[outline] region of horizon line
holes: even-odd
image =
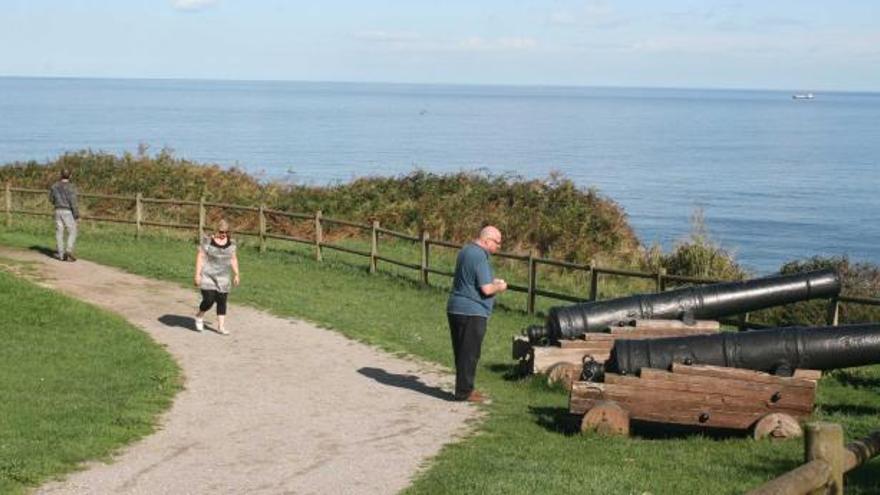
[[[518,83],[489,83],[455,82],[375,81],[283,79],[254,79],[187,77],[159,77],[52,75],[14,75],[0,74],[0,79],[35,79],[58,80],[98,80],[143,81],[194,82],[230,82],[253,83],[289,83],[312,84],[370,85],[481,87],[533,88],[586,89],[639,89],[684,90],[736,91],[812,92],[833,93],[880,93],[880,89],[828,89],[816,88],[808,90],[801,88],[790,88],[786,89],[761,87],[711,86],[665,86],[591,84]]]

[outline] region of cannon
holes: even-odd
[[[645,368],[668,370],[675,364],[694,365],[710,365],[759,371],[782,376],[791,376],[796,369],[827,370],[880,363],[880,324],[858,324],[854,325],[819,327],[786,327],[735,333],[725,332],[719,334],[639,340],[616,340],[607,361],[602,365],[588,360],[584,365],[582,378],[587,381],[601,381],[605,372],[620,375],[635,375]]]
[[[800,424],[810,416],[814,407],[819,371],[880,363],[880,324],[860,324],[835,327],[793,327],[645,340],[617,340],[605,365],[589,360],[584,363],[582,380],[572,383],[569,405],[571,414],[583,414],[581,429],[628,435],[631,419],[653,423],[742,430],[750,429],[755,438],[789,438],[801,435]]]
[[[603,332],[611,327],[623,325],[633,320],[654,319],[682,319],[686,321],[697,319],[714,319],[805,300],[838,296],[841,289],[841,280],[836,270],[827,269],[791,275],[782,275],[737,282],[728,282],[696,287],[690,287],[653,294],[643,294],[608,300],[551,308],[544,327],[536,326],[529,327],[525,332],[531,342],[536,343],[545,340],[555,343],[562,339],[573,339],[592,332]]]

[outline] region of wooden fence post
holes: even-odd
[[[831,468],[831,474],[828,485],[817,490],[810,492],[810,495],[828,494],[833,495],[843,495],[844,453],[844,439],[842,427],[838,424],[822,422],[806,424],[805,455],[806,462],[817,460],[825,461]]]
[[[266,228],[265,209],[265,205],[261,203],[258,210],[259,218],[258,217],[259,225],[259,243],[260,241],[259,250],[262,254],[266,249]]]
[[[6,181],[5,188],[5,208],[6,216],[5,220],[6,222],[6,228],[11,227],[12,217],[12,198],[11,183]]]
[[[429,274],[428,270],[429,266],[429,233],[425,230],[421,230],[421,275],[423,285],[429,285]]]
[[[837,297],[832,297],[829,302],[827,313],[827,324],[833,326],[838,326],[839,322],[840,303]]]
[[[590,268],[591,281],[590,284],[590,295],[589,299],[592,301],[598,301],[598,277],[597,266],[595,260],[590,260],[589,266]]]
[[[372,221],[371,236],[370,266],[369,269],[370,273],[376,273],[377,269],[378,243],[378,233],[379,223],[376,219]]]
[[[322,210],[317,210],[315,217],[315,252],[316,260],[320,262],[323,260],[321,243],[323,242],[323,236],[321,219],[322,217]]]
[[[142,233],[143,209],[142,196],[142,192],[137,192],[135,199],[135,212],[136,234],[136,238],[140,240]]]
[[[537,283],[537,272],[536,268],[537,264],[535,260],[533,251],[530,250],[528,260],[528,281],[527,304],[527,313],[530,315],[534,314],[535,310],[535,302],[536,296],[535,292]]]
[[[201,195],[199,203],[199,237],[198,241],[201,242],[201,240],[204,236],[204,231],[206,223],[206,216],[205,197]]]
[[[656,277],[656,292],[660,293],[665,291],[666,284],[665,279],[666,271],[665,267],[659,267]]]

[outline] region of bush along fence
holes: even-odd
[[[805,464],[778,477],[751,491],[746,495],[817,495],[821,494],[844,495],[844,474],[864,464],[880,453],[880,430],[874,432],[862,439],[843,445],[843,429],[839,424],[818,422],[806,424],[805,449]]]
[[[313,213],[300,213],[267,209],[265,205],[247,206],[212,202],[172,199],[146,198],[140,193],[130,196],[81,193],[79,197],[86,200],[93,200],[102,204],[121,203],[131,210],[128,218],[88,214],[90,209],[84,209],[83,220],[134,225],[138,238],[146,227],[160,227],[198,231],[200,236],[204,234],[210,209],[220,209],[226,214],[251,216],[241,223],[249,228],[237,230],[237,234],[258,237],[260,252],[265,251],[267,239],[289,241],[314,246],[315,259],[322,262],[324,248],[369,258],[369,272],[376,273],[379,261],[420,272],[421,283],[429,285],[429,274],[452,277],[454,273],[431,267],[430,258],[432,247],[459,249],[461,244],[431,238],[426,230],[417,236],[384,228],[376,220],[368,224],[323,216],[320,210]],[[667,274],[663,268],[653,273],[599,266],[594,262],[583,264],[508,252],[499,251],[492,256],[523,263],[528,275],[527,285],[508,284],[509,290],[526,294],[526,312],[534,315],[536,298],[542,297],[575,303],[594,301],[599,298],[600,280],[603,275],[651,281],[656,292],[664,292],[668,285],[719,283],[721,280]],[[45,199],[47,190],[12,187],[8,182],[4,190],[5,219],[7,227],[11,226],[13,214],[50,216]],[[542,265],[583,272],[589,276],[589,288],[581,295],[567,294],[538,288],[538,268]],[[387,236],[420,245],[420,263],[411,263],[381,255],[379,249],[381,236]],[[365,233],[369,236],[370,250],[359,249],[325,241],[324,229],[331,226],[346,228]],[[828,301],[827,324],[838,325],[841,304],[857,304],[880,307],[880,299],[841,295]],[[163,218],[176,215],[177,221],[147,220],[146,209],[151,206],[163,208]],[[758,328],[766,325],[750,321],[748,312],[738,319],[724,322],[744,328]],[[189,223],[180,220],[182,209],[198,209],[198,223]],[[21,203],[32,208],[15,207],[14,196],[21,197]],[[42,195],[44,201],[33,201],[38,195]],[[293,228],[295,222],[301,223],[299,229]],[[120,211],[117,206],[106,210]],[[302,224],[311,224],[304,229]]]

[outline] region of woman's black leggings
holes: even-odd
[[[214,290],[201,290],[202,297],[202,301],[199,307],[201,312],[207,312],[214,304],[216,301],[217,307],[216,314],[222,316],[226,314],[227,306],[227,299],[228,293],[219,292]]]

